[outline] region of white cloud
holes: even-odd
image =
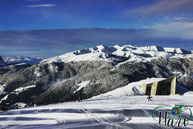
[[[191,19],[189,19],[181,17],[179,18],[175,18],[174,20],[167,23],[163,23],[157,24],[152,27],[152,29],[156,30],[160,32],[160,31],[162,32],[162,36],[167,37],[172,37],[170,36],[177,37],[185,39],[189,39],[192,40],[193,38],[193,20]]]
[[[53,7],[57,5],[53,4],[39,4],[37,5],[27,5],[22,7],[26,7],[31,8],[40,7]]]
[[[135,15],[150,16],[158,15],[163,14],[170,12],[175,12],[182,11],[180,12],[192,11],[193,1],[191,0],[158,0],[157,2],[149,5],[144,6],[131,10],[124,10],[121,14],[121,16],[126,16],[126,17],[131,15],[131,14]]]

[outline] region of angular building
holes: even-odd
[[[149,95],[175,95],[176,93],[176,76],[172,76],[174,77],[169,78],[159,81],[148,84],[141,85],[140,88],[140,89],[144,94]]]

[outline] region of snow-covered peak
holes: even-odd
[[[39,57],[33,57],[25,56],[27,57],[19,56],[15,56],[13,57],[7,57],[3,60],[8,64],[16,64],[21,63],[32,64],[37,63],[43,60],[43,58]]]
[[[116,63],[125,62],[125,61],[130,62],[142,62],[149,61],[153,59],[162,57],[169,58],[178,58],[189,57],[189,56],[193,57],[193,53],[192,55],[191,52],[184,50],[180,48],[171,48],[156,46],[151,46],[139,47],[128,45],[122,45],[124,46],[119,45],[115,45],[111,47],[108,47],[103,45],[99,45],[92,48],[88,48],[81,50],[79,50],[72,52],[59,56],[44,60],[41,62],[56,62],[60,61],[64,62],[68,62],[75,61],[73,62],[82,61],[96,61],[103,60]]]
[[[163,47],[155,46],[147,46],[145,47],[140,47],[143,49],[147,51],[165,51]]]

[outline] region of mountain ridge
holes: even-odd
[[[103,46],[102,44],[97,46],[64,54],[60,56],[47,59],[33,65],[13,65],[2,67],[0,67],[0,103],[12,103],[20,102],[29,103],[33,102],[39,105],[43,104],[47,104],[77,100],[75,92],[77,91],[81,84],[85,84],[83,88],[83,99],[85,99],[108,92],[127,85],[134,82],[149,78],[167,78],[173,76],[177,76],[177,83],[182,86],[190,90],[193,90],[193,82],[192,78],[193,74],[193,54],[191,54],[187,51],[177,48],[168,48],[155,46],[141,47],[136,47],[129,45],[116,45],[112,47]]]
[[[111,62],[113,62],[120,57],[123,57],[124,59],[123,61],[119,60],[119,62],[126,62],[124,61],[133,62],[143,62],[157,58],[162,57],[173,58],[177,58],[181,56],[181,57],[187,54],[188,55],[192,55],[190,51],[185,50],[181,48],[172,48],[157,46],[153,46],[137,47],[130,45],[115,45],[111,47],[108,47],[104,45],[100,45],[90,48],[88,48],[71,52],[58,56],[51,58],[46,59],[41,62],[55,62],[59,61],[68,62],[74,61],[99,60],[103,60]],[[112,57],[110,56],[115,56],[113,57],[117,59],[110,58]]]

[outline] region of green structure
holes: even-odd
[[[169,78],[159,81],[148,84],[141,85],[140,88],[141,91],[145,93],[143,94],[150,95],[175,95],[176,91],[176,76]]]

